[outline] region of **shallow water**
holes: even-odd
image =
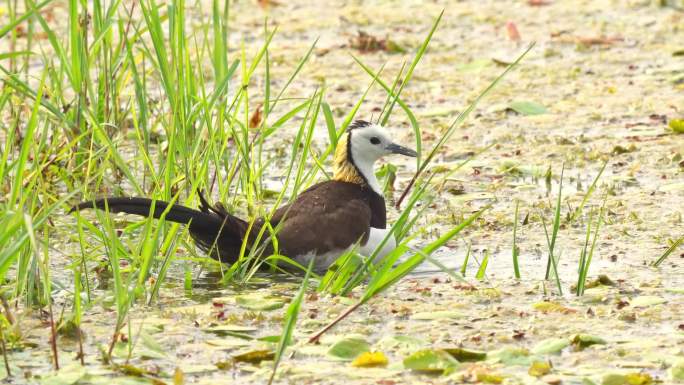
[[[331,383],[366,384],[483,382],[572,384],[605,383],[607,373],[648,374],[655,380],[671,384],[684,369],[684,250],[675,251],[658,269],[648,266],[666,250],[669,240],[682,236],[684,135],[673,135],[654,114],[681,118],[684,94],[672,77],[682,73],[681,56],[672,56],[684,40],[681,11],[644,1],[593,1],[555,2],[543,6],[493,1],[446,3],[331,2],[323,13],[320,6],[298,1],[281,2],[267,11],[250,2],[235,3],[231,18],[231,47],[237,47],[244,38],[248,49],[258,45],[264,16],[280,27],[272,46],[272,79],[285,79],[316,36],[321,37],[313,58],[291,89],[293,96],[310,93],[324,79],[329,90],[326,95],[339,123],[370,80],[351,60],[350,50],[375,69],[387,61],[386,74],[394,74],[409,56],[381,52],[361,54],[348,48],[348,41],[360,29],[380,37],[389,37],[412,51],[420,44],[433,18],[445,7],[446,13],[425,58],[402,95],[416,113],[424,132],[424,146],[429,149],[458,112],[503,69],[491,59],[511,58],[530,41],[538,42],[532,53],[479,106],[434,163],[449,170],[486,145],[496,145],[444,181],[435,178],[434,201],[417,226],[423,229],[415,242],[417,247],[436,237],[488,203],[494,206],[470,229],[434,257],[449,268],[460,269],[469,243],[473,247],[466,273],[468,284],[456,282],[428,262],[387,292],[360,308],[314,346],[305,339],[353,303],[351,299],[307,294],[294,337],[295,344],[282,361],[275,383]],[[64,336],[58,342],[63,376],[74,375],[83,383],[174,383],[174,373],[183,373],[186,384],[265,383],[273,363],[234,363],[233,356],[274,346],[257,338],[280,334],[285,307],[272,310],[250,310],[238,305],[236,297],[249,294],[287,301],[295,295],[299,281],[261,276],[259,282],[242,289],[222,286],[216,268],[200,268],[178,255],[156,302],[151,306],[136,305],[122,333],[136,344],[129,358],[124,342],[115,348],[116,367],[102,362],[100,350],[108,347],[116,314],[108,290],[93,291],[97,300],[83,315],[85,369],[79,369],[76,358],[77,342]],[[51,375],[48,326],[44,313],[17,307],[23,346],[9,353],[15,383],[37,383]],[[489,352],[487,361],[464,363],[450,375],[427,374],[402,368],[402,360],[421,349],[459,347]],[[589,273],[590,282],[605,274],[613,284],[589,288],[583,298],[572,295],[571,285],[577,281],[577,265],[590,211],[601,208],[606,195],[606,215]],[[54,268],[56,314],[69,311],[70,276],[65,267],[80,250],[70,237],[74,221],[67,217],[55,231],[51,258]],[[329,355],[328,350],[337,339],[356,335],[387,356],[389,363],[385,368],[356,368]],[[548,250],[541,219],[551,228],[563,164],[562,222],[556,247],[562,296],[553,281],[544,281]],[[513,280],[512,232],[516,199],[520,201],[519,222],[529,215],[529,223],[518,227],[521,280]],[[512,100],[539,102],[549,110],[545,115],[525,116],[506,111]],[[608,165],[577,221],[566,221],[607,159]],[[412,130],[399,110],[389,122],[400,143],[412,143]],[[582,350],[572,344],[558,349],[558,339],[570,340],[582,333],[605,340]],[[386,98],[381,91],[373,91],[358,116],[371,117]],[[399,168],[398,191],[416,169],[412,160],[390,158]],[[598,36],[622,38],[610,44],[583,46],[578,39]],[[283,129],[265,145],[274,150],[289,142],[291,132]],[[509,42],[504,25],[509,19],[517,25],[523,42]],[[547,374],[537,377],[528,374],[534,361],[551,363]],[[484,280],[473,278],[486,252],[490,255]],[[327,132],[321,119],[315,148],[325,149]],[[182,289],[186,265],[193,271],[192,293]],[[541,347],[556,339],[556,350],[540,353]],[[268,189],[279,190],[277,177],[265,184]],[[550,166],[553,176],[548,184],[544,175]],[[93,241],[93,254],[102,253]],[[389,208],[390,221],[398,211]],[[510,358],[497,361],[504,351]]]

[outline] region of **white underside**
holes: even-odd
[[[318,272],[325,271],[342,255],[350,250],[354,245],[344,249],[332,250],[322,254],[316,254],[314,251],[307,254],[295,257],[295,261],[307,267],[313,257],[315,259],[313,269]],[[371,227],[369,238],[365,245],[358,247],[357,253],[366,257],[370,257],[378,246],[385,238],[391,229],[380,229]],[[376,256],[376,259],[382,259],[396,247],[396,241],[394,236],[390,236]]]

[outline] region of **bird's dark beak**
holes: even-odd
[[[394,154],[399,154],[412,157],[416,157],[417,155],[416,151],[413,150],[408,148],[394,143],[390,143],[390,144],[386,146],[386,150]]]

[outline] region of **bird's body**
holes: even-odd
[[[314,258],[314,267],[318,272],[326,269],[343,253],[358,244],[357,252],[370,257],[388,233],[385,202],[373,171],[373,163],[381,156],[389,153],[416,154],[410,150],[392,143],[383,128],[363,121],[356,121],[339,141],[335,154],[333,180],[325,181],[312,186],[297,196],[292,202],[277,209],[268,221],[270,228],[275,229],[277,242],[272,242],[269,229],[261,231],[267,220],[259,217],[252,224],[229,213],[221,206],[212,206],[200,195],[201,205],[199,211],[178,204],[168,208],[168,203],[144,198],[118,197],[82,202],[73,209],[96,208],[119,212],[159,218],[166,212],[165,219],[170,221],[189,224],[189,231],[198,246],[213,258],[225,263],[233,263],[238,260],[244,246],[244,255],[248,255],[253,247],[266,256],[276,253],[286,256],[305,266]],[[390,237],[377,255],[384,255],[395,247],[394,237]]]

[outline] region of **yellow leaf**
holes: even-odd
[[[176,385],[184,385],[184,374],[182,370],[180,368],[176,367],[173,377],[173,384]]]
[[[381,352],[364,352],[358,356],[354,359],[351,365],[355,367],[383,367],[388,364],[388,360],[386,356]]]
[[[534,303],[532,306],[535,310],[540,311],[545,313],[549,313],[554,312],[567,314],[576,312],[576,310],[571,308],[565,307],[555,302],[544,301],[542,302]]]
[[[538,361],[534,361],[531,365],[528,370],[528,374],[535,377],[540,377],[547,374],[551,371],[551,367],[549,363],[548,362]]]

